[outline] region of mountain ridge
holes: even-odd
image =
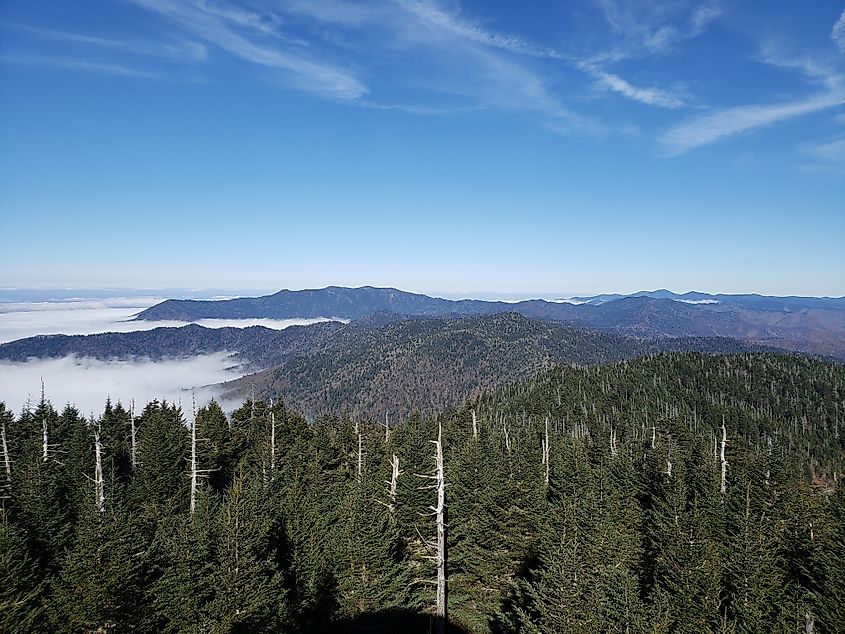
[[[140,312],[135,318],[139,320],[172,320],[191,321],[210,318],[307,318],[328,317],[354,320],[385,312],[408,316],[434,317],[487,315],[503,312],[515,312],[531,318],[556,321],[643,337],[678,337],[723,336],[815,355],[830,356],[845,361],[845,298],[777,298],[751,295],[737,296],[690,293],[678,295],[664,289],[627,296],[595,296],[615,299],[588,301],[553,301],[534,299],[511,302],[470,299],[452,300],[394,289],[368,286],[353,288],[331,286],[322,289],[286,290],[260,297],[212,301],[170,299]]]

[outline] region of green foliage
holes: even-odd
[[[467,402],[463,407],[433,419],[415,415],[390,426],[346,416],[321,417],[310,423],[278,401],[249,400],[228,417],[214,401],[196,413],[199,484],[194,512],[189,509],[191,436],[178,406],[153,401],[137,419],[138,463],[133,469],[128,441],[129,413],[110,402],[96,423],[102,441],[107,505],[100,513],[94,500],[93,426],[69,406],[59,415],[46,400],[16,419],[0,407],[14,460],[0,518],[0,575],[10,581],[0,588],[0,629],[7,631],[316,632],[406,629],[426,632],[435,597],[431,542],[435,535],[429,475],[434,467],[432,441],[442,425],[446,480],[449,607],[452,624],[466,632],[605,632],[799,631],[809,617],[821,633],[844,630],[845,496],[839,481],[845,461],[845,371],[841,366],[771,355],[718,356],[677,354],[590,368],[558,367]],[[726,491],[722,494],[719,443],[723,420],[727,434]],[[400,461],[395,497],[389,491],[393,456]],[[45,422],[50,438],[46,461],[42,441]]]

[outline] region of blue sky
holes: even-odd
[[[554,295],[651,289],[843,295],[845,291],[845,3],[590,0],[583,2],[268,0],[88,0],[80,2],[4,0],[0,8],[0,287],[145,287],[288,288],[374,284],[442,294]]]

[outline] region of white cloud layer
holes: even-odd
[[[105,332],[129,332],[147,330],[160,327],[177,327],[186,325],[181,321],[130,321],[133,316],[145,308],[161,301],[161,298],[133,298],[84,301],[27,303],[0,303],[0,343],[43,334],[91,334]],[[295,325],[305,325],[327,321],[328,317],[309,319],[204,319],[193,322],[209,328],[232,327],[242,328],[258,325],[279,330]]]
[[[59,359],[31,360],[24,362],[0,362],[0,402],[5,402],[7,408],[18,415],[29,401],[34,407],[40,397],[41,383],[43,378],[47,397],[59,411],[69,402],[74,405],[85,415],[102,413],[107,396],[128,406],[133,398],[138,409],[151,400],[165,398],[172,403],[181,401],[186,412],[190,412],[192,390],[196,397],[198,406],[219,395],[223,391],[214,384],[238,378],[243,375],[227,351],[185,359],[154,361],[146,360],[124,361],[101,361],[71,356]]]

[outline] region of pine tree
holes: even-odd
[[[53,596],[50,607],[53,632],[127,631],[136,627],[141,619],[142,591],[141,565],[145,542],[128,514],[121,510],[113,509],[100,513],[92,503],[87,511],[82,512],[73,548],[65,555],[60,571],[53,584]]]
[[[23,533],[12,524],[6,512],[0,508],[0,579],[4,579],[0,586],[0,631],[11,633],[23,633],[43,631],[43,585],[38,580],[36,561],[29,554],[29,548]]]
[[[269,546],[269,519],[266,505],[262,500],[262,490],[259,478],[248,479],[237,473],[223,499],[218,518],[216,547],[217,557],[213,580],[216,592],[208,608],[209,617],[223,632],[273,631],[286,620],[283,608],[284,594],[280,578],[276,572]]]

